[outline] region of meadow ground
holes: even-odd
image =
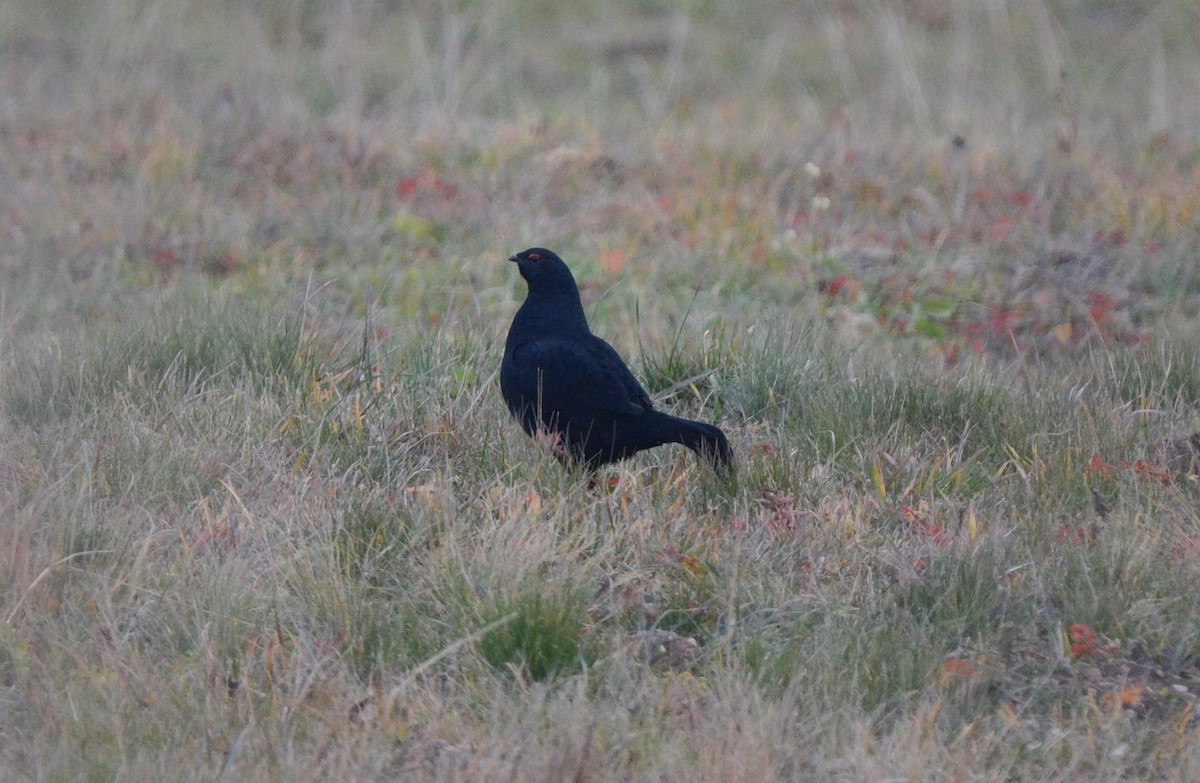
[[[1200,321],[1200,100],[1200,11],[1191,0],[1020,0],[630,3],[499,0],[397,3],[221,0],[56,0],[0,5],[0,770],[3,780],[1016,781],[1194,780],[1200,777],[1200,505]],[[525,289],[506,256],[532,244],[555,248],[574,266],[594,328],[618,347],[665,409],[721,423],[741,458],[737,481],[723,484],[682,448],[660,448],[607,473],[601,490],[562,468],[508,420],[496,381],[504,333]]]

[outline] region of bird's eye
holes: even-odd
[[[540,260],[541,256],[539,253],[530,253],[527,257],[531,260]]]

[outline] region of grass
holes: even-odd
[[[1193,433],[1198,430],[1196,125],[1197,15],[1189,2],[694,4],[415,3],[61,2],[0,8],[0,640],[0,777],[17,780],[748,780],[1193,780],[1200,764],[1194,701],[1200,690],[1200,523]],[[505,257],[532,244],[555,248],[573,265],[593,327],[617,346],[665,409],[721,423],[740,460],[737,481],[721,482],[687,451],[665,447],[622,464],[595,490],[524,436],[502,407],[496,374],[506,327],[525,289]]]

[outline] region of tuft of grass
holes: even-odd
[[[335,524],[332,543],[334,556],[348,578],[375,587],[385,588],[402,586],[405,565],[411,557],[412,528],[416,523],[407,509],[392,507],[373,500],[364,499],[349,507]]]
[[[233,381],[246,382],[261,394],[285,396],[298,393],[322,374],[321,358],[299,318],[288,316],[275,318],[237,301],[186,297],[182,303],[162,303],[156,312],[135,315],[118,326],[100,326],[98,336],[66,335],[40,349],[26,352],[21,362],[7,376],[3,398],[8,416],[20,422],[44,422],[67,418],[113,403],[118,397],[129,404],[155,406],[161,400],[200,394]]]
[[[1113,391],[1118,398],[1139,408],[1150,409],[1192,408],[1200,401],[1200,363],[1194,351],[1166,345],[1156,350],[1141,352],[1119,352],[1112,357],[1114,361],[1110,371]]]
[[[551,592],[531,589],[496,603],[484,617],[485,624],[512,617],[484,635],[478,644],[480,654],[491,666],[505,672],[514,671],[533,681],[542,681],[564,674],[588,669],[596,659],[596,654],[586,638],[586,604],[577,592],[560,588]]]

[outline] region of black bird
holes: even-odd
[[[563,454],[591,469],[667,443],[679,443],[707,458],[719,474],[732,469],[732,453],[724,433],[717,426],[672,416],[654,409],[649,396],[610,344],[592,333],[587,323],[576,282],[567,266],[554,252],[541,248],[531,248],[510,257],[528,284],[528,296],[517,312],[508,333],[500,374],[503,399],[528,435],[551,435]]]

